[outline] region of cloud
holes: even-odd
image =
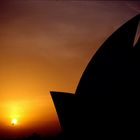
[[[140,3],[140,2],[136,1],[132,2],[127,2],[126,4],[132,11],[137,12],[139,13],[140,11],[140,5],[139,7]]]

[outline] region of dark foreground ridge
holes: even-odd
[[[64,139],[87,138],[112,138],[128,138],[132,137],[133,139],[139,134],[138,130],[139,122],[139,108],[140,80],[140,37],[135,46],[134,44],[134,40],[140,19],[140,15],[137,15],[123,25],[106,40],[93,57],[89,63],[83,74],[76,90],[75,94],[66,93],[58,92],[50,92],[53,99],[58,115],[63,131],[62,136],[63,134]]]
[[[18,138],[0,138],[0,140],[58,140],[61,139],[59,140],[63,139],[64,139],[64,138],[63,134],[59,134],[52,136],[41,136],[41,135],[37,133],[33,133],[32,135],[28,136],[26,136]]]

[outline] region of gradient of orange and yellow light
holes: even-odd
[[[1,66],[0,73],[1,80],[0,83],[0,93],[1,91],[0,97],[1,101],[0,106],[0,128],[7,128],[7,132],[8,134],[8,129],[12,129],[14,127],[27,130],[32,128],[32,130],[27,133],[31,134],[35,131],[41,134],[48,134],[48,135],[59,132],[60,131],[60,127],[59,123],[52,100],[49,94],[48,95],[48,90],[51,85],[49,85],[47,81],[52,78],[50,76],[46,74],[47,69],[46,67],[40,58],[34,57],[34,56],[30,54],[29,56],[17,56],[15,53],[12,57],[9,53],[8,55],[4,53],[0,55],[0,68]],[[17,119],[17,124],[18,125],[14,126],[11,125],[11,120],[13,119]],[[40,131],[41,125],[44,130],[45,131]],[[15,132],[15,136],[17,135]]]

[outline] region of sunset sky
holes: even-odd
[[[35,132],[45,135],[49,135],[60,132],[60,125],[49,91],[54,91],[75,92],[77,85],[84,70],[90,59],[103,42],[119,27],[128,20],[140,12],[140,2],[136,1],[67,1],[56,1],[34,0],[0,0],[0,137],[13,137],[29,135]],[[17,119],[17,124],[13,125],[11,123],[13,119]]]

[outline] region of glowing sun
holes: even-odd
[[[11,120],[11,124],[14,125],[18,124],[17,123],[17,119],[15,118]]]

